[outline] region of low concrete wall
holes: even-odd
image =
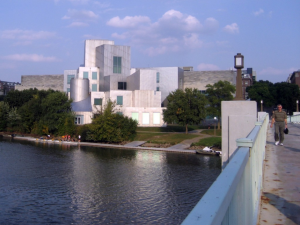
[[[17,85],[15,86],[15,90],[23,90],[33,88],[35,88],[39,90],[46,90],[50,89],[54,90],[61,91],[63,92],[64,76],[63,74],[59,75],[22,75],[21,78],[21,85]]]

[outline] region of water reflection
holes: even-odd
[[[48,145],[44,143],[17,142],[0,140],[0,224],[39,224],[43,223],[80,224],[180,224],[185,217],[198,201],[220,172],[220,158],[216,157],[149,151],[120,150],[116,149],[104,149],[92,147],[79,146]]]

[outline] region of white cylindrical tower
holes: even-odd
[[[83,78],[85,79],[78,78],[74,78],[70,80],[70,96],[73,101],[74,102],[78,102],[83,100],[89,97],[89,79]]]

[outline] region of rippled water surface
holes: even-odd
[[[50,145],[31,142],[12,141],[9,139],[0,139],[0,224],[149,224],[180,224],[192,209],[219,174],[221,170],[219,157],[203,156],[191,154],[183,154],[149,151],[124,150],[108,149],[89,147]]]

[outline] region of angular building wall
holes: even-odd
[[[167,102],[166,103],[166,98],[169,94],[169,93],[178,89],[179,77],[180,75],[183,71],[183,69],[178,67],[154,67],[150,68],[146,68],[146,69],[151,70],[155,70],[156,72],[156,77],[155,82],[156,90],[161,91],[161,100],[162,106],[166,106]]]
[[[104,78],[105,76],[114,75],[119,75],[128,76],[130,75],[131,63],[131,51],[129,46],[104,45],[103,45],[96,48],[97,61],[96,62],[96,67],[100,68],[100,91],[104,90]],[[120,66],[117,70],[114,70],[114,57],[118,57],[120,60]]]
[[[161,105],[161,92],[157,91],[145,90],[134,90],[136,91],[132,91],[132,107],[145,107],[143,108],[152,107],[160,107]]]
[[[64,75],[62,74],[60,75],[22,75],[21,78],[21,85],[17,85],[15,86],[15,90],[23,90],[33,88],[35,88],[39,90],[46,90],[50,89],[64,92]]]
[[[104,45],[102,44],[114,45],[114,41],[104,40],[87,40],[85,41],[84,54],[84,66],[87,67],[95,67],[96,65],[96,48],[99,46]]]
[[[126,78],[127,84],[127,90],[151,90],[156,91],[156,75],[157,71],[156,70],[146,69],[139,69],[134,73]]]
[[[220,70],[218,71],[184,71],[183,82],[183,89],[188,88],[195,88],[202,91],[206,90],[206,85],[208,84],[212,84],[216,83],[221,80],[230,82],[230,83],[235,85],[236,83],[236,72],[233,70]]]

